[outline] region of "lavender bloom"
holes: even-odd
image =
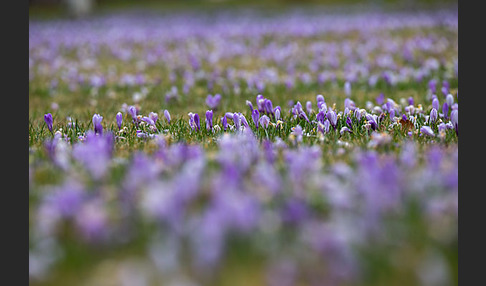
[[[458,134],[458,111],[459,110],[455,109],[453,110],[452,111],[450,116],[451,118],[451,122],[453,125],[455,129],[457,136]]]
[[[225,114],[221,119],[222,125],[225,132],[227,129],[228,124],[227,122],[227,118]]]
[[[210,109],[216,109],[219,105],[221,99],[221,95],[219,94],[217,94],[213,96],[212,95],[208,95],[206,99],[206,103]]]
[[[142,121],[146,122],[148,125],[156,127],[155,126],[155,122],[149,117],[144,116],[142,119]]]
[[[128,112],[130,116],[131,116],[134,121],[138,120],[137,119],[137,110],[135,106],[129,106],[128,108]]]
[[[384,102],[384,94],[382,93],[380,93],[380,95],[376,97],[376,102],[378,105],[382,105]]]
[[[263,96],[264,95],[258,94],[256,97],[256,99],[257,107],[260,113],[263,113],[265,108],[264,103],[265,105],[265,100]]]
[[[409,97],[408,100],[408,104],[413,106],[414,105],[414,101],[413,97]]]
[[[369,123],[371,128],[374,130],[376,130],[378,128],[377,117],[376,115],[366,114],[366,118]]]
[[[259,125],[259,111],[255,109],[256,110],[252,110],[252,119],[257,129],[258,129]]]
[[[121,112],[118,112],[116,115],[116,119],[117,125],[120,131],[122,123],[123,119],[123,116]]]
[[[302,141],[303,134],[303,130],[301,126],[299,125],[296,126],[291,128],[292,130],[291,135],[295,136],[298,143]]]
[[[82,143],[77,143],[73,148],[72,155],[78,161],[86,168],[93,178],[98,179],[102,178],[108,170],[112,152],[113,142],[112,134],[108,133],[101,136],[96,136],[91,130],[86,133],[86,141]]]
[[[251,130],[245,116],[243,114],[239,113],[240,120],[243,125],[244,126],[246,126],[244,127],[248,129],[246,130]]]
[[[206,129],[208,130],[212,130],[213,128],[213,112],[212,110],[208,110],[207,112],[206,110]]]
[[[103,118],[102,116],[98,114],[94,114],[92,119],[93,127],[94,125],[94,130],[96,134],[102,134],[103,130],[103,128],[101,124],[101,122]]]
[[[346,123],[351,130],[352,128],[352,121],[350,117],[347,117],[346,119]]]
[[[52,127],[53,129],[53,118],[51,113],[48,113],[44,115],[44,119],[46,124],[48,128],[51,133],[53,132]]]
[[[436,109],[434,108],[433,108],[430,113],[429,120],[430,124],[431,124],[435,123],[438,118],[438,113]]]
[[[326,116],[330,123],[333,128],[336,129],[337,121],[337,114],[333,111],[335,110],[329,110],[331,111],[327,112]]]
[[[280,120],[281,116],[280,111],[281,110],[276,108],[274,111],[275,119],[276,121]]]
[[[344,89],[346,96],[350,96],[351,94],[351,83],[348,81],[346,81],[344,85]]]
[[[273,105],[271,101],[272,100],[266,99],[265,98],[265,103],[264,108],[265,106],[265,112],[268,114],[273,114]]]
[[[453,95],[449,93],[446,97],[446,101],[449,106],[452,106],[454,104],[454,100]]]
[[[311,101],[307,101],[306,105],[307,113],[310,115],[311,114],[313,110],[312,109],[312,103]]]
[[[428,126],[422,126],[420,130],[421,133],[426,135],[429,136],[435,136],[435,135],[432,129]]]
[[[344,132],[352,133],[352,131],[347,127],[345,126],[341,128],[340,132],[341,136]]]
[[[250,107],[250,112],[251,110],[252,114],[254,109],[252,103],[248,100],[246,100],[246,105]]]
[[[435,97],[432,101],[432,108],[436,109],[437,111],[439,108],[439,100],[436,98]]]
[[[445,118],[447,119],[448,118],[449,106],[447,102],[444,102],[443,106],[442,107],[442,113],[444,117]]]
[[[198,113],[194,114],[194,119],[193,117],[195,125],[196,126],[198,131],[200,130],[200,119],[198,114],[196,114]]]
[[[263,128],[267,128],[270,122],[270,118],[268,116],[264,115],[263,114],[259,121],[261,126],[263,126]]]
[[[170,124],[171,117],[169,112],[168,110],[164,110],[164,115],[169,124]]]
[[[310,123],[310,122],[307,116],[304,111],[300,110],[302,111],[299,113],[299,116],[303,118],[309,123]]]
[[[240,131],[241,124],[239,115],[236,113],[233,114],[233,119],[236,131]]]
[[[156,123],[158,119],[158,114],[154,112],[150,112],[149,114],[149,118],[151,119]]]

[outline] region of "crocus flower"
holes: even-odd
[[[447,102],[444,102],[442,109],[442,113],[444,117],[445,118],[447,119],[448,118],[449,106]]]
[[[260,118],[259,122],[260,120],[260,124],[263,128],[267,128],[270,122],[270,118],[268,116],[264,115]]]
[[[233,118],[232,116],[234,123],[235,128],[238,132],[240,130],[241,124],[240,117],[238,113],[233,113]]]
[[[352,128],[352,121],[350,117],[347,117],[346,119],[346,123],[351,130]]]
[[[344,89],[346,96],[350,96],[351,94],[351,85],[349,81],[346,81],[344,87]]]
[[[225,132],[227,129],[228,124],[227,123],[227,118],[225,114],[221,119],[222,125]]]
[[[352,133],[352,131],[347,127],[345,126],[341,128],[340,132],[341,136],[344,132]]]
[[[265,103],[264,108],[265,106],[265,112],[268,114],[273,114],[273,105],[271,101],[272,100],[266,99],[265,98]]]
[[[128,112],[131,117],[132,117],[133,121],[133,122],[137,122],[137,111],[135,106],[129,106],[128,108]]]
[[[301,126],[299,125],[296,126],[291,128],[292,130],[291,135],[295,136],[297,141],[297,142],[301,142],[302,140],[303,130]]]
[[[250,107],[250,110],[252,113],[254,109],[252,103],[248,100],[246,100],[246,105]]]
[[[446,101],[449,106],[452,106],[454,104],[454,100],[453,95],[449,93],[446,97]]]
[[[432,109],[430,113],[429,120],[430,124],[433,124],[438,118],[438,114],[437,109],[433,108]]]
[[[252,112],[252,119],[257,129],[258,129],[259,125],[259,111],[255,109]]]
[[[169,124],[171,119],[170,114],[168,110],[164,110],[164,115],[168,122]]]
[[[142,119],[142,121],[146,122],[148,125],[156,127],[155,126],[155,122],[149,117],[144,116]]]
[[[94,125],[94,130],[96,134],[102,134],[103,128],[101,124],[101,122],[103,118],[102,116],[98,114],[94,114],[92,119],[93,127]]]
[[[121,112],[118,112],[116,115],[116,119],[117,125],[120,131],[122,123],[123,119],[123,116]]]
[[[274,111],[275,119],[276,121],[280,120],[281,116],[280,111],[280,109],[275,109]]]
[[[330,123],[333,128],[336,129],[337,121],[337,115],[334,111],[334,110],[330,109],[332,110],[329,110],[329,112],[327,112],[326,116]]]
[[[210,109],[216,109],[219,105],[221,99],[221,95],[219,94],[217,94],[213,96],[209,94],[206,99],[206,103]]]
[[[451,117],[451,122],[453,125],[455,129],[457,135],[458,133],[458,111],[459,110],[456,109],[452,110],[450,117]]]
[[[435,97],[432,101],[432,108],[436,109],[437,111],[439,108],[439,100],[436,98]]]
[[[44,119],[47,126],[50,132],[52,133],[53,122],[53,118],[51,113],[48,113],[44,115]]]
[[[307,101],[306,104],[306,109],[308,114],[310,115],[312,112],[312,103],[311,101]]]
[[[429,136],[435,136],[435,135],[432,129],[428,126],[422,126],[420,130],[421,133],[426,135]]]
[[[213,112],[212,110],[208,110],[207,112],[206,110],[206,129],[208,130],[212,130],[213,126]]]
[[[150,112],[149,114],[149,118],[151,119],[155,122],[157,122],[158,118],[158,114],[154,112]]]
[[[196,114],[198,113],[194,114],[194,119],[195,127],[196,125],[198,132],[200,129],[200,119],[198,114]]]

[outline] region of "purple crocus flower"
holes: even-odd
[[[454,100],[453,95],[449,93],[446,97],[446,101],[449,106],[452,106],[454,104]]]
[[[157,122],[158,118],[158,114],[154,112],[150,112],[149,114],[149,118],[151,119],[155,122]]]
[[[428,126],[423,126],[420,128],[420,132],[423,134],[430,136],[435,136],[435,135],[432,129]]]
[[[320,132],[324,134],[328,133],[329,131],[330,126],[329,122],[330,121],[326,119],[324,122],[325,123],[320,123],[322,122],[318,121],[318,132]]]
[[[135,106],[129,106],[128,108],[128,112],[129,114],[132,118],[135,123],[137,120],[137,110]]]
[[[144,116],[142,119],[142,121],[146,122],[148,125],[156,127],[155,126],[155,122],[149,117]]]
[[[265,106],[265,112],[268,114],[273,114],[273,105],[271,101],[272,100],[266,99],[265,98],[265,103],[264,108]]]
[[[206,129],[208,130],[212,130],[213,126],[213,112],[212,110],[208,110],[207,112],[206,110]]]
[[[408,100],[408,104],[410,105],[414,105],[414,101],[413,97],[409,97]]]
[[[171,119],[170,114],[168,110],[164,110],[164,115],[168,122],[169,124]]]
[[[236,113],[233,114],[233,119],[236,131],[239,131],[240,129],[241,124],[240,122],[240,118],[238,114]]]
[[[252,119],[257,129],[258,129],[259,125],[259,111],[255,109],[252,112]]]
[[[227,122],[227,118],[225,114],[221,119],[222,125],[225,132],[227,129],[228,124]]]
[[[244,127],[245,126],[249,131],[250,129],[250,128],[245,116],[243,114],[239,113],[238,115],[239,115],[240,120]]]
[[[94,114],[92,120],[92,121],[94,128],[95,134],[102,134],[103,130],[103,128],[101,124],[101,122],[103,118],[102,116],[98,114]]]
[[[431,124],[435,123],[438,118],[438,114],[437,109],[433,108],[432,109],[430,113],[429,120],[430,124]]]
[[[382,93],[380,93],[380,95],[376,97],[376,102],[378,105],[382,105],[384,102],[384,94]]]
[[[435,97],[432,101],[432,108],[436,109],[437,111],[439,108],[439,100],[436,98]]]
[[[451,118],[451,122],[453,125],[455,129],[457,136],[458,134],[458,111],[459,110],[455,109],[453,110],[452,111],[450,116]]]
[[[444,102],[443,106],[442,107],[442,113],[444,117],[445,118],[447,119],[448,118],[449,106],[447,102]]]
[[[346,123],[351,130],[352,128],[352,121],[350,117],[348,116],[346,119]]]
[[[264,109],[265,99],[263,96],[264,95],[258,94],[256,97],[256,99],[257,107],[260,112],[261,113],[265,111]]]
[[[123,116],[121,112],[118,112],[116,115],[116,119],[117,125],[120,131],[122,123],[123,119]]]
[[[303,118],[309,123],[310,123],[310,122],[307,116],[303,110],[301,110],[299,114],[299,116]]]
[[[47,126],[50,132],[52,133],[53,123],[53,118],[51,113],[48,113],[44,115],[44,119]]]
[[[311,114],[313,110],[312,109],[312,103],[311,101],[307,101],[306,104],[307,113],[310,115]]]
[[[252,113],[254,109],[252,103],[248,100],[246,100],[246,105],[250,107],[250,110]]]
[[[260,125],[264,128],[267,128],[270,122],[270,118],[268,116],[264,115],[262,115],[262,116],[259,121],[260,121]]]
[[[336,129],[337,121],[337,115],[334,111],[334,109],[333,111],[332,109],[327,112],[326,116],[330,123],[333,128]]]
[[[344,132],[352,133],[352,131],[347,127],[345,126],[341,128],[340,132],[341,136]]]
[[[195,125],[196,126],[198,131],[200,130],[200,119],[198,114],[196,114],[198,113],[194,114],[194,119],[193,117]]]
[[[351,94],[351,83],[348,81],[346,81],[344,85],[344,89],[346,96],[350,96]]]
[[[280,109],[277,109],[277,107],[274,111],[275,120],[277,121],[280,120],[281,116],[280,112],[281,113]]]
[[[209,94],[206,99],[206,103],[210,109],[216,109],[219,105],[221,99],[221,95],[219,94],[217,94],[213,96]]]

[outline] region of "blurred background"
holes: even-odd
[[[300,7],[321,5],[331,7],[341,7],[361,9],[364,8],[395,9],[433,9],[439,5],[442,7],[445,5],[457,5],[457,0],[29,0],[29,18],[58,17],[75,17],[73,18],[86,17],[95,14],[124,10],[143,9],[159,10],[184,9],[218,9],[222,8],[226,9],[246,7],[253,7],[267,9]]]

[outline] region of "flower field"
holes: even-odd
[[[198,13],[184,10],[176,13],[128,13],[97,15],[88,19],[29,20],[29,278],[31,285],[360,285],[456,285],[458,256],[458,11],[450,8],[410,12],[396,11],[331,12],[316,8],[265,13],[251,10]]]

